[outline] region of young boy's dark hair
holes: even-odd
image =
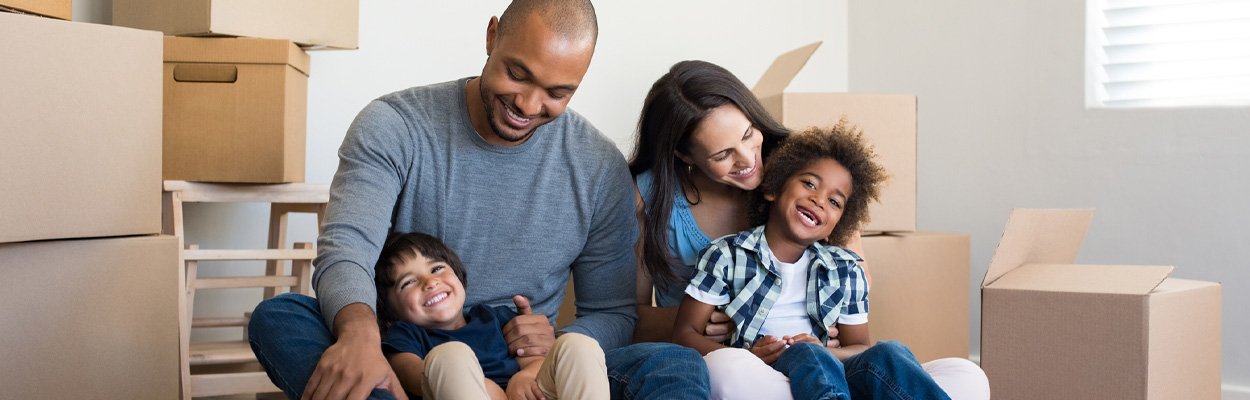
[[[375,267],[375,286],[377,294],[376,307],[377,318],[382,328],[388,327],[397,320],[388,299],[388,292],[396,283],[391,276],[395,267],[418,255],[422,256],[431,260],[444,262],[450,267],[463,286],[467,287],[466,271],[457,254],[437,238],[426,234],[414,233],[393,233],[389,235],[385,242]]]
[[[834,127],[810,127],[789,137],[765,159],[762,181],[757,190],[752,194],[748,214],[749,222],[756,226],[765,224],[768,220],[770,204],[763,196],[768,193],[778,193],[788,179],[809,165],[822,159],[833,159],[847,169],[852,179],[852,192],[846,200],[841,217],[832,232],[825,240],[826,244],[842,246],[846,244],[852,234],[869,221],[868,202],[878,200],[882,183],[890,176],[875,160],[876,156],[871,145],[867,143],[858,127],[849,125],[843,117]]]

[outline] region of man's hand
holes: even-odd
[[[768,334],[755,342],[749,350],[762,360],[766,364],[771,365],[776,361],[787,346],[786,342]]]
[[[508,400],[546,400],[545,396],[541,390],[534,376],[523,371],[515,374],[510,379],[507,385],[506,391]]]
[[[710,316],[709,320],[704,332],[704,336],[709,340],[718,343],[722,343],[728,340],[734,328],[732,324],[732,320],[725,312],[718,310],[714,310]]]
[[[503,329],[504,337],[508,344],[510,354],[517,357],[526,356],[544,356],[549,352],[555,341],[555,334],[547,316],[534,314],[527,298],[518,295],[513,298],[516,305],[518,315],[506,324]]]
[[[379,334],[371,309],[362,303],[356,303],[343,308],[335,318],[338,339],[322,356],[305,388],[302,399],[307,400],[338,399],[366,399],[374,388],[387,389],[398,399],[407,400],[406,394],[392,369],[382,353]]]

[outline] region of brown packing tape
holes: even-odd
[[[238,75],[238,69],[235,65],[215,64],[178,64],[174,66],[173,75],[173,79],[177,82],[195,82],[218,83],[233,83],[237,81]]]

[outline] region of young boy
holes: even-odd
[[[457,255],[436,238],[420,233],[392,234],[385,243],[376,266],[377,307],[379,323],[383,330],[383,350],[405,390],[427,400],[454,399],[609,399],[604,353],[596,341],[585,335],[566,333],[557,339],[547,356],[510,357],[501,328],[518,314],[509,307],[477,305],[464,312],[465,289],[465,270]]]
[[[763,180],[752,200],[749,218],[756,228],[717,239],[700,253],[695,273],[688,286],[674,326],[674,342],[699,350],[708,362],[709,369],[730,368],[767,372],[751,374],[747,379],[769,379],[774,370],[789,378],[792,396],[797,399],[850,399],[887,398],[948,399],[907,348],[895,342],[869,343],[867,321],[867,283],[857,255],[834,244],[843,243],[868,219],[867,204],[876,198],[887,175],[859,131],[843,121],[831,128],[810,128],[787,139],[765,162]],[[709,341],[703,333],[712,310],[720,309],[732,317],[737,329],[728,345]],[[834,327],[840,347],[824,347]],[[734,351],[754,354],[745,358],[722,355]],[[712,382],[714,396],[722,382]],[[713,373],[713,377],[730,375]]]

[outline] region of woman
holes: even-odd
[[[641,234],[636,247],[639,263],[636,294],[639,318],[634,337],[635,342],[667,341],[699,250],[718,237],[748,229],[747,205],[750,192],[760,185],[762,161],[788,134],[788,130],[771,118],[747,87],[727,70],[704,61],[685,61],[676,64],[656,82],[645,99],[639,123],[639,133],[629,166],[637,184],[637,205]],[[783,375],[770,369],[758,371],[712,368],[713,397],[770,398],[789,395],[789,384]],[[954,358],[931,361],[923,366],[953,399],[989,399],[988,383],[983,372],[968,360]],[[732,325],[724,313],[713,314],[706,333],[714,341],[723,341]],[[858,234],[847,243],[840,245],[864,256]],[[705,358],[718,360],[713,365],[736,365],[732,360],[718,359],[729,355],[711,352]]]

